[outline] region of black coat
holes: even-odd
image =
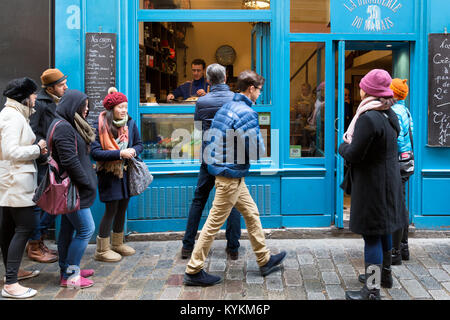
[[[369,111],[361,115],[357,120],[351,144],[342,143],[339,148],[339,153],[350,165],[352,181],[350,220],[350,230],[355,233],[365,235],[386,235],[406,226],[408,222],[408,218],[405,214],[402,186],[398,162],[397,139],[399,130],[398,120],[393,110],[389,109],[385,111]],[[383,113],[389,116],[389,121]]]
[[[33,131],[36,136],[36,143],[42,139],[46,141],[48,129],[53,121],[57,117],[56,110],[57,106],[56,104],[43,87],[38,93],[36,100],[35,107],[35,112],[30,117],[30,125]],[[44,161],[38,161],[38,183],[40,183],[42,179],[45,175],[47,168]]]
[[[58,106],[57,113],[58,117],[54,119],[47,133],[47,138],[49,138],[52,129],[56,122],[62,119],[65,120],[57,125],[53,135],[52,144],[52,156],[58,164],[60,168],[60,174],[66,170],[73,183],[77,186],[80,196],[80,208],[82,209],[91,207],[94,202],[96,197],[97,179],[89,153],[88,146],[84,140],[75,128],[74,121],[74,116],[76,112],[81,105],[88,98],[85,94],[77,90],[67,90],[60,102]],[[48,139],[46,144],[50,145]],[[77,143],[77,148],[74,147]]]
[[[105,202],[130,198],[127,174],[125,170],[121,179],[113,174],[113,173],[102,170],[97,172],[98,180],[98,186],[100,201]],[[92,144],[91,152],[92,158],[96,161],[113,161],[120,160],[120,150],[103,150],[101,146],[98,130],[98,120],[94,125],[96,132],[96,139]],[[137,156],[144,150],[137,126],[134,120],[130,118],[127,123],[129,134],[129,141],[128,148],[134,148]]]

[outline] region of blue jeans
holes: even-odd
[[[389,233],[389,235],[385,235],[363,236],[364,242],[364,255],[366,264],[374,264],[381,265],[383,261],[383,252],[387,251],[392,249],[392,237]]]
[[[183,249],[192,250],[195,243],[195,239],[199,226],[202,213],[208,199],[209,195],[215,184],[215,176],[208,173],[206,164],[201,164],[198,179],[197,185],[192,203],[190,209],[185,234],[183,240]],[[226,231],[227,247],[230,251],[237,252],[240,246],[239,239],[241,235],[241,229],[240,212],[234,208],[230,211],[230,215],[227,220]]]
[[[39,223],[38,227],[34,230],[29,240],[40,240],[41,236],[46,234],[48,230],[52,225],[56,219],[56,215],[51,215],[44,211],[36,205],[33,210],[34,214],[38,215],[40,220]]]
[[[73,273],[66,273],[67,268],[70,266],[75,266],[79,267],[80,263],[90,239],[95,231],[95,224],[90,209],[86,208],[72,213],[61,215],[61,223],[60,232],[58,240],[59,264],[64,279],[66,279]]]

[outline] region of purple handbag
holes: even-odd
[[[56,126],[63,120],[59,120],[54,126],[49,137],[49,149],[48,168],[45,177],[36,190],[33,200],[41,209],[50,214],[55,215],[70,213],[80,210],[80,197],[77,188],[71,181],[67,173],[59,174],[59,167],[56,161],[52,157],[52,139]],[[77,142],[75,138],[75,146],[77,151]]]

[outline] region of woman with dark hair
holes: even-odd
[[[392,233],[408,224],[405,218],[401,193],[401,183],[399,165],[397,159],[397,137],[400,130],[397,117],[391,107],[394,103],[392,91],[389,87],[392,81],[391,76],[385,70],[373,69],[360,82],[360,92],[362,101],[358,107],[356,113],[344,135],[344,141],[339,148],[340,155],[350,164],[351,190],[350,230],[355,233],[361,234],[364,240],[364,251],[365,273],[361,278],[364,282],[364,287],[358,291],[346,291],[346,300],[380,300],[380,286],[392,288],[391,261]]]
[[[47,153],[45,139],[35,143],[36,137],[29,124],[29,117],[34,112],[33,108],[35,104],[37,86],[34,81],[28,78],[15,79],[8,83],[3,93],[7,100],[4,108],[0,113],[0,204],[2,211],[0,227],[1,247],[6,274],[2,296],[8,298],[23,299],[33,297],[38,291],[21,286],[17,281],[39,275],[39,271],[31,272],[19,269],[27,241],[39,223],[39,217],[32,212],[35,204],[32,200],[37,184],[37,169],[35,161],[39,156]]]
[[[95,230],[95,224],[90,209],[95,200],[96,194],[97,179],[89,155],[90,144],[95,140],[95,133],[85,119],[88,113],[88,99],[87,95],[77,90],[67,90],[60,102],[57,109],[58,117],[51,123],[46,139],[50,139],[51,130],[55,129],[52,138],[52,156],[58,164],[61,173],[66,171],[72,181],[78,189],[80,197],[80,210],[70,213],[61,216],[61,225],[58,241],[59,263],[61,272],[60,287],[86,288],[92,286],[94,282],[86,278],[93,275],[94,270],[80,270],[79,266],[89,241]]]
[[[97,247],[94,258],[99,261],[112,262],[120,261],[123,256],[129,256],[135,253],[134,249],[124,244],[124,231],[125,216],[130,197],[129,184],[133,181],[128,181],[127,172],[127,160],[136,157],[144,150],[136,123],[128,114],[128,102],[126,96],[114,88],[110,88],[107,95],[103,101],[103,105],[106,110],[101,113],[96,124],[96,138],[92,145],[91,156],[97,163],[98,188],[100,200],[105,203],[105,213],[101,221],[97,238]],[[113,232],[110,246],[111,227]]]

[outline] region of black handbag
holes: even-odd
[[[129,190],[130,192],[130,196],[135,196],[140,194],[144,192],[151,183],[153,181],[153,177],[149,171],[147,165],[141,160],[140,162],[137,158],[128,159],[128,165],[127,169]]]
[[[399,164],[401,177],[404,178],[409,178],[414,172],[414,155],[413,150],[409,151],[405,152],[399,154],[399,160],[398,158]],[[412,149],[413,149],[413,139],[411,129],[409,126],[409,133]]]
[[[350,165],[347,163],[345,163],[346,170],[343,181],[340,185],[340,187],[347,195],[351,195],[351,188],[352,182],[351,169]]]

